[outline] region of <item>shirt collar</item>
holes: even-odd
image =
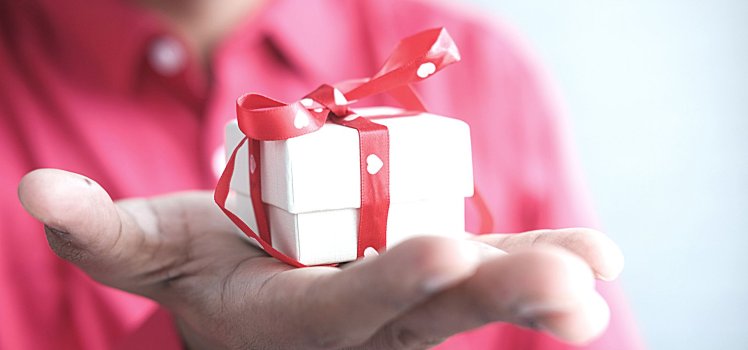
[[[42,15],[39,19],[47,24],[49,41],[59,45],[51,45],[47,49],[63,68],[89,78],[99,83],[124,89],[134,87],[143,72],[151,42],[160,36],[169,35],[176,38],[174,34],[168,32],[164,23],[156,15],[125,0],[99,0],[95,1],[81,0],[36,0]],[[325,48],[320,46],[310,46],[305,37],[296,34],[303,27],[314,28],[315,35],[329,35],[329,30],[309,21],[322,21],[334,7],[327,1],[310,1],[302,7],[296,1],[268,0],[255,16],[244,21],[224,39],[215,54],[225,54],[232,49],[246,47],[247,42],[265,40],[291,68],[304,75],[325,76],[326,61],[324,57]]]
[[[37,0],[52,31],[53,42],[62,44],[53,48],[54,57],[59,57],[60,63],[81,69],[81,73],[108,85],[122,88],[133,87],[142,73],[151,40],[168,33],[166,27],[157,16],[124,0],[65,0]],[[281,0],[268,0],[255,16],[245,21],[223,40],[216,53],[218,55],[237,47],[246,47],[247,41],[265,40],[288,66],[309,81],[334,83],[338,80],[364,77],[374,72],[369,71],[353,72],[341,72],[339,62],[346,59],[346,53],[340,49],[353,50],[372,47],[371,43],[360,43],[362,47],[349,47],[368,37],[364,24],[352,23],[353,5],[341,6],[341,2],[330,0],[309,1],[300,7],[297,1]],[[386,57],[378,51],[369,55],[373,61],[356,67],[374,67]],[[79,63],[85,59],[85,66]]]
[[[375,72],[367,70],[379,64],[379,50],[369,51],[380,42],[362,42],[371,38],[366,32],[367,28],[364,23],[356,23],[355,8],[359,2],[345,2],[330,0],[307,1],[300,7],[298,1],[288,0],[270,0],[256,19],[254,29],[259,31],[263,39],[274,48],[289,67],[299,73],[303,78],[316,84],[324,82],[334,83],[340,80],[365,77]],[[349,50],[366,50],[370,62],[363,64],[347,64]],[[351,72],[347,72],[342,69],[360,68],[364,70]],[[246,31],[242,27],[239,32]]]

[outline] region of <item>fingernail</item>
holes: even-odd
[[[432,294],[440,291],[445,289],[455,283],[460,279],[456,276],[444,275],[439,275],[426,280],[423,284],[423,290],[428,294]]]
[[[483,248],[474,241],[462,240],[457,240],[454,248],[457,253],[454,260],[460,260],[459,262],[455,261],[456,268],[448,272],[444,272],[438,275],[430,277],[423,282],[423,288],[426,293],[431,294],[445,289],[457,283],[464,278],[480,264]]]
[[[521,305],[516,308],[515,315],[517,320],[517,324],[523,327],[536,330],[546,330],[542,323],[542,319],[550,314],[562,312],[568,307],[560,304],[540,303],[538,304],[529,304]]]
[[[618,278],[622,272],[624,268],[625,263],[625,259],[623,253],[618,249],[611,249],[609,253],[606,255],[605,264],[600,270],[595,273],[596,277],[601,280],[606,281],[612,281]]]
[[[69,233],[64,231],[53,228],[47,225],[44,225],[44,229],[47,234],[53,234],[61,238],[68,239],[71,237]]]
[[[467,241],[477,246],[478,250],[478,256],[483,260],[499,256],[502,256],[507,254],[506,252],[500,249],[485,243],[477,241]]]
[[[610,276],[604,275],[598,272],[595,273],[596,278],[602,281],[609,282],[614,280],[618,277],[616,276]]]
[[[531,303],[518,306],[515,313],[519,324],[529,328],[537,330],[550,331],[543,323],[544,318],[545,319],[550,315],[564,313],[579,307],[578,302],[568,301],[570,302],[542,303]]]
[[[525,320],[536,320],[541,317],[550,314],[563,312],[573,308],[575,303],[557,303],[534,303],[517,306],[516,314],[519,319]],[[532,322],[538,327],[537,321]]]

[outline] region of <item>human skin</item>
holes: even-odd
[[[105,190],[92,180],[81,175],[53,169],[40,169],[27,174],[18,185],[19,198],[25,209],[44,224],[48,242],[55,254],[73,263],[101,283],[153,299],[171,311],[188,349],[288,348],[319,349],[426,349],[452,335],[493,322],[508,322],[545,331],[562,340],[575,343],[586,343],[604,331],[610,315],[606,302],[594,289],[594,279],[614,280],[623,268],[623,257],[617,246],[600,232],[582,228],[534,231],[518,234],[494,234],[456,238],[420,237],[403,242],[382,254],[337,267],[293,268],[273,259],[246,241],[214,204],[210,192],[188,192],[113,202]]]
[[[427,237],[410,240],[376,257],[342,266],[295,269],[274,260],[247,242],[217,208],[208,192],[189,192],[144,199],[128,199],[114,203],[100,186],[83,176],[46,168],[28,174],[19,185],[19,196],[26,210],[45,224],[47,238],[53,251],[104,284],[151,298],[171,311],[187,347],[194,349],[249,348],[313,349],[322,348],[421,349],[431,347],[453,334],[499,320],[539,329],[571,342],[583,343],[601,333],[608,321],[608,306],[594,290],[593,278],[614,279],[622,268],[622,256],[617,247],[600,233],[586,229],[529,232],[515,235],[490,235],[458,239]],[[211,54],[216,45],[235,24],[253,13],[262,1],[242,0],[131,0],[159,12],[187,44],[209,75]]]
[[[205,68],[205,73],[209,75],[212,56],[214,50],[220,42],[237,24],[258,12],[267,0],[130,0],[134,5],[148,9],[160,15],[165,23],[182,38],[195,58]]]

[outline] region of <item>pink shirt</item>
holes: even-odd
[[[459,46],[464,60],[417,86],[431,112],[462,118],[472,126],[476,185],[486,199],[493,222],[489,230],[501,232],[595,224],[571,165],[556,107],[539,73],[515,39],[506,30],[457,11],[416,0],[338,0],[272,1],[256,16],[242,24],[214,51],[212,76],[208,79],[175,35],[156,16],[116,0],[30,0],[0,2],[0,158],[3,164],[0,185],[0,349],[73,349],[180,348],[180,344],[169,315],[151,301],[96,284],[74,266],[56,257],[47,246],[40,224],[25,213],[16,199],[16,185],[23,174],[37,167],[56,167],[85,174],[99,181],[115,199],[215,186],[214,159],[222,144],[222,127],[234,114],[235,99],[244,92],[258,92],[285,101],[296,100],[321,83],[368,76],[375,71],[399,39],[429,27],[445,26]],[[504,324],[494,324],[450,338],[440,349],[570,349],[541,333]],[[612,307],[612,322],[607,332],[587,349],[633,349],[641,347],[630,314],[616,284],[599,283],[599,288]],[[480,207],[468,200],[467,212],[468,230],[479,231]],[[375,99],[367,104],[386,102]]]

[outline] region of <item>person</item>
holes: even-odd
[[[580,343],[586,349],[638,349],[642,345],[618,285],[611,282],[621,271],[624,259],[615,244],[596,230],[566,227],[595,226],[566,145],[558,109],[541,73],[511,31],[447,5],[414,0],[207,1],[199,0],[33,0],[0,2],[0,159],[4,160],[0,186],[0,349],[216,349],[220,348],[287,349],[343,348],[378,349],[569,349]],[[476,187],[484,199],[467,201],[467,231],[484,234],[468,239],[423,237],[407,241],[379,255],[342,266],[294,269],[271,258],[242,239],[212,201],[211,193],[222,161],[222,127],[234,114],[235,98],[253,90],[284,101],[296,100],[318,85],[371,75],[400,38],[437,26],[446,26],[460,47],[463,60],[416,87],[432,112],[464,119],[472,128]],[[385,99],[372,98],[366,104],[387,104]]]

